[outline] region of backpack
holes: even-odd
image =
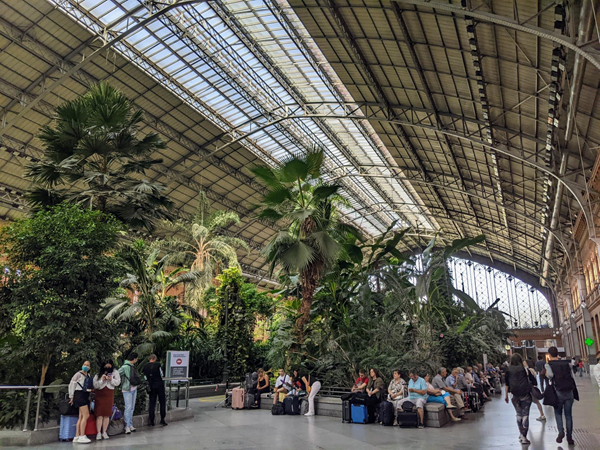
[[[272,410],[271,411],[272,415],[284,415],[285,413],[284,407],[283,404],[278,402],[272,406]]]
[[[84,380],[82,384],[78,382],[79,386],[81,387],[83,392],[88,392],[94,389],[93,382],[93,378],[90,376],[85,376]]]
[[[131,365],[130,376],[128,379],[131,386],[137,386],[141,384],[142,382],[141,375],[133,365]]]

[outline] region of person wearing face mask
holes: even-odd
[[[89,407],[90,401],[89,397],[93,384],[89,371],[91,366],[89,361],[85,361],[80,370],[75,373],[70,382],[69,387],[69,393],[70,403],[79,410],[79,417],[76,426],[76,435],[72,442],[76,443],[88,444],[92,441],[86,436],[85,431],[90,412]]]
[[[114,367],[112,360],[108,360],[101,365],[101,370],[94,378],[93,383],[96,395],[95,398],[95,409],[97,428],[97,440],[105,439],[109,439],[107,431],[114,401],[114,388],[120,385],[121,380],[118,372]]]

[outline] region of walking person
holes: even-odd
[[[536,384],[535,377],[530,373],[520,354],[515,354],[511,356],[510,364],[506,371],[505,381],[506,385],[505,390],[505,402],[509,403],[509,391],[512,395],[512,404],[515,409],[518,428],[520,433],[519,440],[521,444],[528,445],[531,443],[527,438],[529,427],[529,412],[532,401],[531,390],[531,385]]]
[[[150,393],[149,394],[149,426],[155,426],[155,414],[157,397],[160,405],[160,412],[161,418],[160,425],[165,426],[169,425],[165,422],[166,412],[166,405],[165,388],[163,378],[162,379],[163,374],[160,362],[157,362],[157,356],[152,353],[149,357],[149,362],[144,366],[143,371],[149,384]]]
[[[583,371],[584,365],[582,360],[580,358],[577,364],[579,375],[579,377],[583,377]]]
[[[552,384],[556,390],[556,394],[558,402],[554,407],[556,423],[559,433],[556,442],[561,443],[565,436],[565,431],[563,423],[563,411],[565,416],[566,428],[566,436],[569,445],[574,445],[574,441],[572,437],[573,429],[573,424],[572,411],[574,400],[579,399],[574,376],[571,365],[568,361],[559,359],[557,347],[551,347],[547,350],[550,356],[549,361],[546,365],[546,372]]]
[[[125,434],[129,434],[136,431],[133,425],[133,415],[135,407],[137,394],[137,386],[139,383],[139,375],[134,366],[138,359],[137,353],[133,352],[129,354],[129,355],[123,366],[118,371],[123,380],[122,387],[122,392],[125,406],[124,411]]]
[[[69,384],[69,403],[78,408],[79,416],[76,426],[76,435],[72,443],[88,444],[92,441],[86,435],[85,431],[90,413],[89,409],[90,401],[89,397],[93,386],[93,381],[89,373],[91,366],[90,361],[85,361],[80,370],[75,373]]]
[[[95,406],[94,411],[96,415],[97,433],[96,440],[109,439],[107,431],[114,403],[114,388],[120,385],[121,379],[118,371],[114,367],[112,360],[108,360],[101,365],[101,369],[99,373],[95,375],[93,382],[95,393]]]
[[[538,361],[536,361],[535,366],[535,370],[537,373],[539,377],[540,385],[540,391],[543,392],[548,384],[548,379],[546,375],[545,366],[545,361],[544,356],[540,355],[538,355]]]
[[[540,414],[540,416],[535,420],[542,422],[546,421],[547,419],[544,413],[544,411],[541,403],[538,399],[533,396],[532,397],[532,402],[535,403],[537,407]],[[531,373],[531,375],[535,378],[539,360],[536,363],[536,370],[532,369],[533,364],[533,360],[530,360],[526,362],[527,366],[527,370]],[[545,367],[544,370],[545,372]]]
[[[317,394],[321,388],[321,383],[314,374],[310,374],[307,376],[302,376],[302,380],[305,386],[308,393],[309,411],[304,416],[315,416],[315,409],[314,400]]]

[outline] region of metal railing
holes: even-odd
[[[31,405],[32,391],[38,390],[38,393],[34,429],[33,431],[38,431],[41,402],[43,391],[48,389],[59,390],[62,388],[68,388],[70,384],[55,384],[57,385],[36,386],[0,385],[0,391],[15,391],[26,390],[28,391],[25,411],[23,432],[28,431],[29,415]],[[189,391],[191,378],[163,378],[163,379],[168,387],[168,396],[167,405],[170,405],[170,401],[171,387],[176,384],[177,386],[177,400],[176,407],[179,407],[179,394],[181,385],[185,385],[186,389],[185,400],[185,407],[189,408]]]

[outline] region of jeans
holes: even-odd
[[[319,392],[321,388],[321,384],[319,381],[315,381],[311,387],[311,391],[308,397],[309,407],[309,412],[313,414],[315,413],[314,401],[315,395]]]
[[[564,410],[566,422],[566,434],[568,437],[572,437],[573,426],[572,409],[574,401],[573,391],[558,391],[557,389],[558,405],[554,407],[555,415],[556,422],[559,433],[564,433],[563,420],[562,415]]]
[[[128,392],[123,390],[123,395],[125,406],[124,416],[125,426],[130,428],[133,427],[133,422],[132,420],[135,407],[136,398],[137,394],[137,389]]]
[[[532,401],[532,398],[530,394],[523,396],[512,396],[512,403],[514,407],[516,412],[517,424],[521,435],[526,437],[528,432],[529,426],[529,412]]]

